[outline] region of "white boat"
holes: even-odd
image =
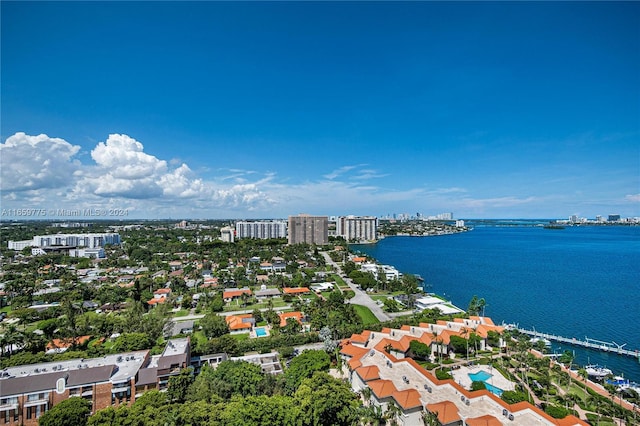
[[[598,365],[594,364],[592,365],[586,365],[585,369],[589,377],[592,377],[597,379],[601,379],[609,375],[613,374],[611,370],[605,367],[604,367]]]
[[[530,341],[533,345],[538,345],[536,344],[540,341],[542,341],[547,348],[551,347],[551,341],[545,338],[539,337],[533,337],[535,338],[531,338]]]

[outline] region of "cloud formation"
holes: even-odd
[[[75,171],[80,167],[79,161],[72,159],[81,148],[71,144],[60,138],[51,138],[44,134],[33,136],[27,135],[21,131],[7,138],[6,143],[0,143],[0,191],[30,191],[63,186],[70,184]]]
[[[495,212],[509,211],[516,217],[525,217],[538,206],[550,201],[562,211],[583,201],[580,194],[566,201],[566,194],[550,194],[543,197],[508,193],[503,196],[473,193],[461,186],[433,185],[413,181],[409,183],[389,179],[375,180],[389,175],[366,164],[346,165],[315,176],[295,177],[245,168],[246,164],[233,164],[228,167],[214,169],[199,167],[195,171],[183,162],[159,158],[147,152],[142,143],[125,134],[112,134],[88,149],[90,157],[80,157],[80,147],[59,138],[52,138],[46,135],[32,136],[17,132],[0,145],[1,194],[2,208],[38,208],[68,209],[79,208],[126,208],[136,213],[134,217],[164,218],[171,217],[203,218],[280,217],[302,212],[317,214],[365,214],[382,215],[401,212],[434,214],[452,210],[460,217],[495,217]],[[616,200],[626,204],[640,202],[640,194],[629,194]]]
[[[75,157],[81,148],[59,138],[51,138],[46,135],[30,136],[23,133],[16,133],[1,144],[2,196],[3,201],[14,204],[17,208],[51,206],[58,208],[95,206],[105,202],[137,206],[137,210],[160,210],[177,204],[184,211],[188,208],[205,210],[216,209],[237,209],[251,211],[274,203],[260,187],[260,183],[267,183],[269,178],[249,183],[246,178],[225,182],[224,176],[220,181],[205,181],[195,175],[188,165],[183,163],[176,167],[170,167],[168,162],[145,152],[143,144],[128,135],[111,133],[105,142],[99,142],[91,152],[92,164],[82,164]],[[189,200],[187,207],[184,200]]]

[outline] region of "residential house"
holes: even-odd
[[[255,320],[251,314],[243,314],[239,315],[229,315],[225,317],[228,326],[231,334],[245,333],[251,331],[255,324]]]
[[[242,298],[242,295],[245,294],[250,297],[253,293],[249,288],[245,287],[240,289],[234,288],[225,289],[223,293],[223,298],[225,302],[229,303],[235,300]]]

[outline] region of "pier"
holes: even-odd
[[[534,337],[546,339],[548,340],[596,350],[634,357],[640,362],[640,351],[636,349],[636,350],[625,349],[626,343],[621,345],[614,342],[607,342],[589,338],[585,336],[584,341],[576,338],[569,338],[551,334],[544,333],[533,330],[529,330],[517,327],[517,330],[524,334]]]

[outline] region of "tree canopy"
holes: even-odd
[[[70,398],[55,405],[41,416],[38,423],[41,426],[58,426],[62,425],[69,426],[83,426],[87,425],[88,417],[91,411],[91,407],[89,402],[82,398]]]

